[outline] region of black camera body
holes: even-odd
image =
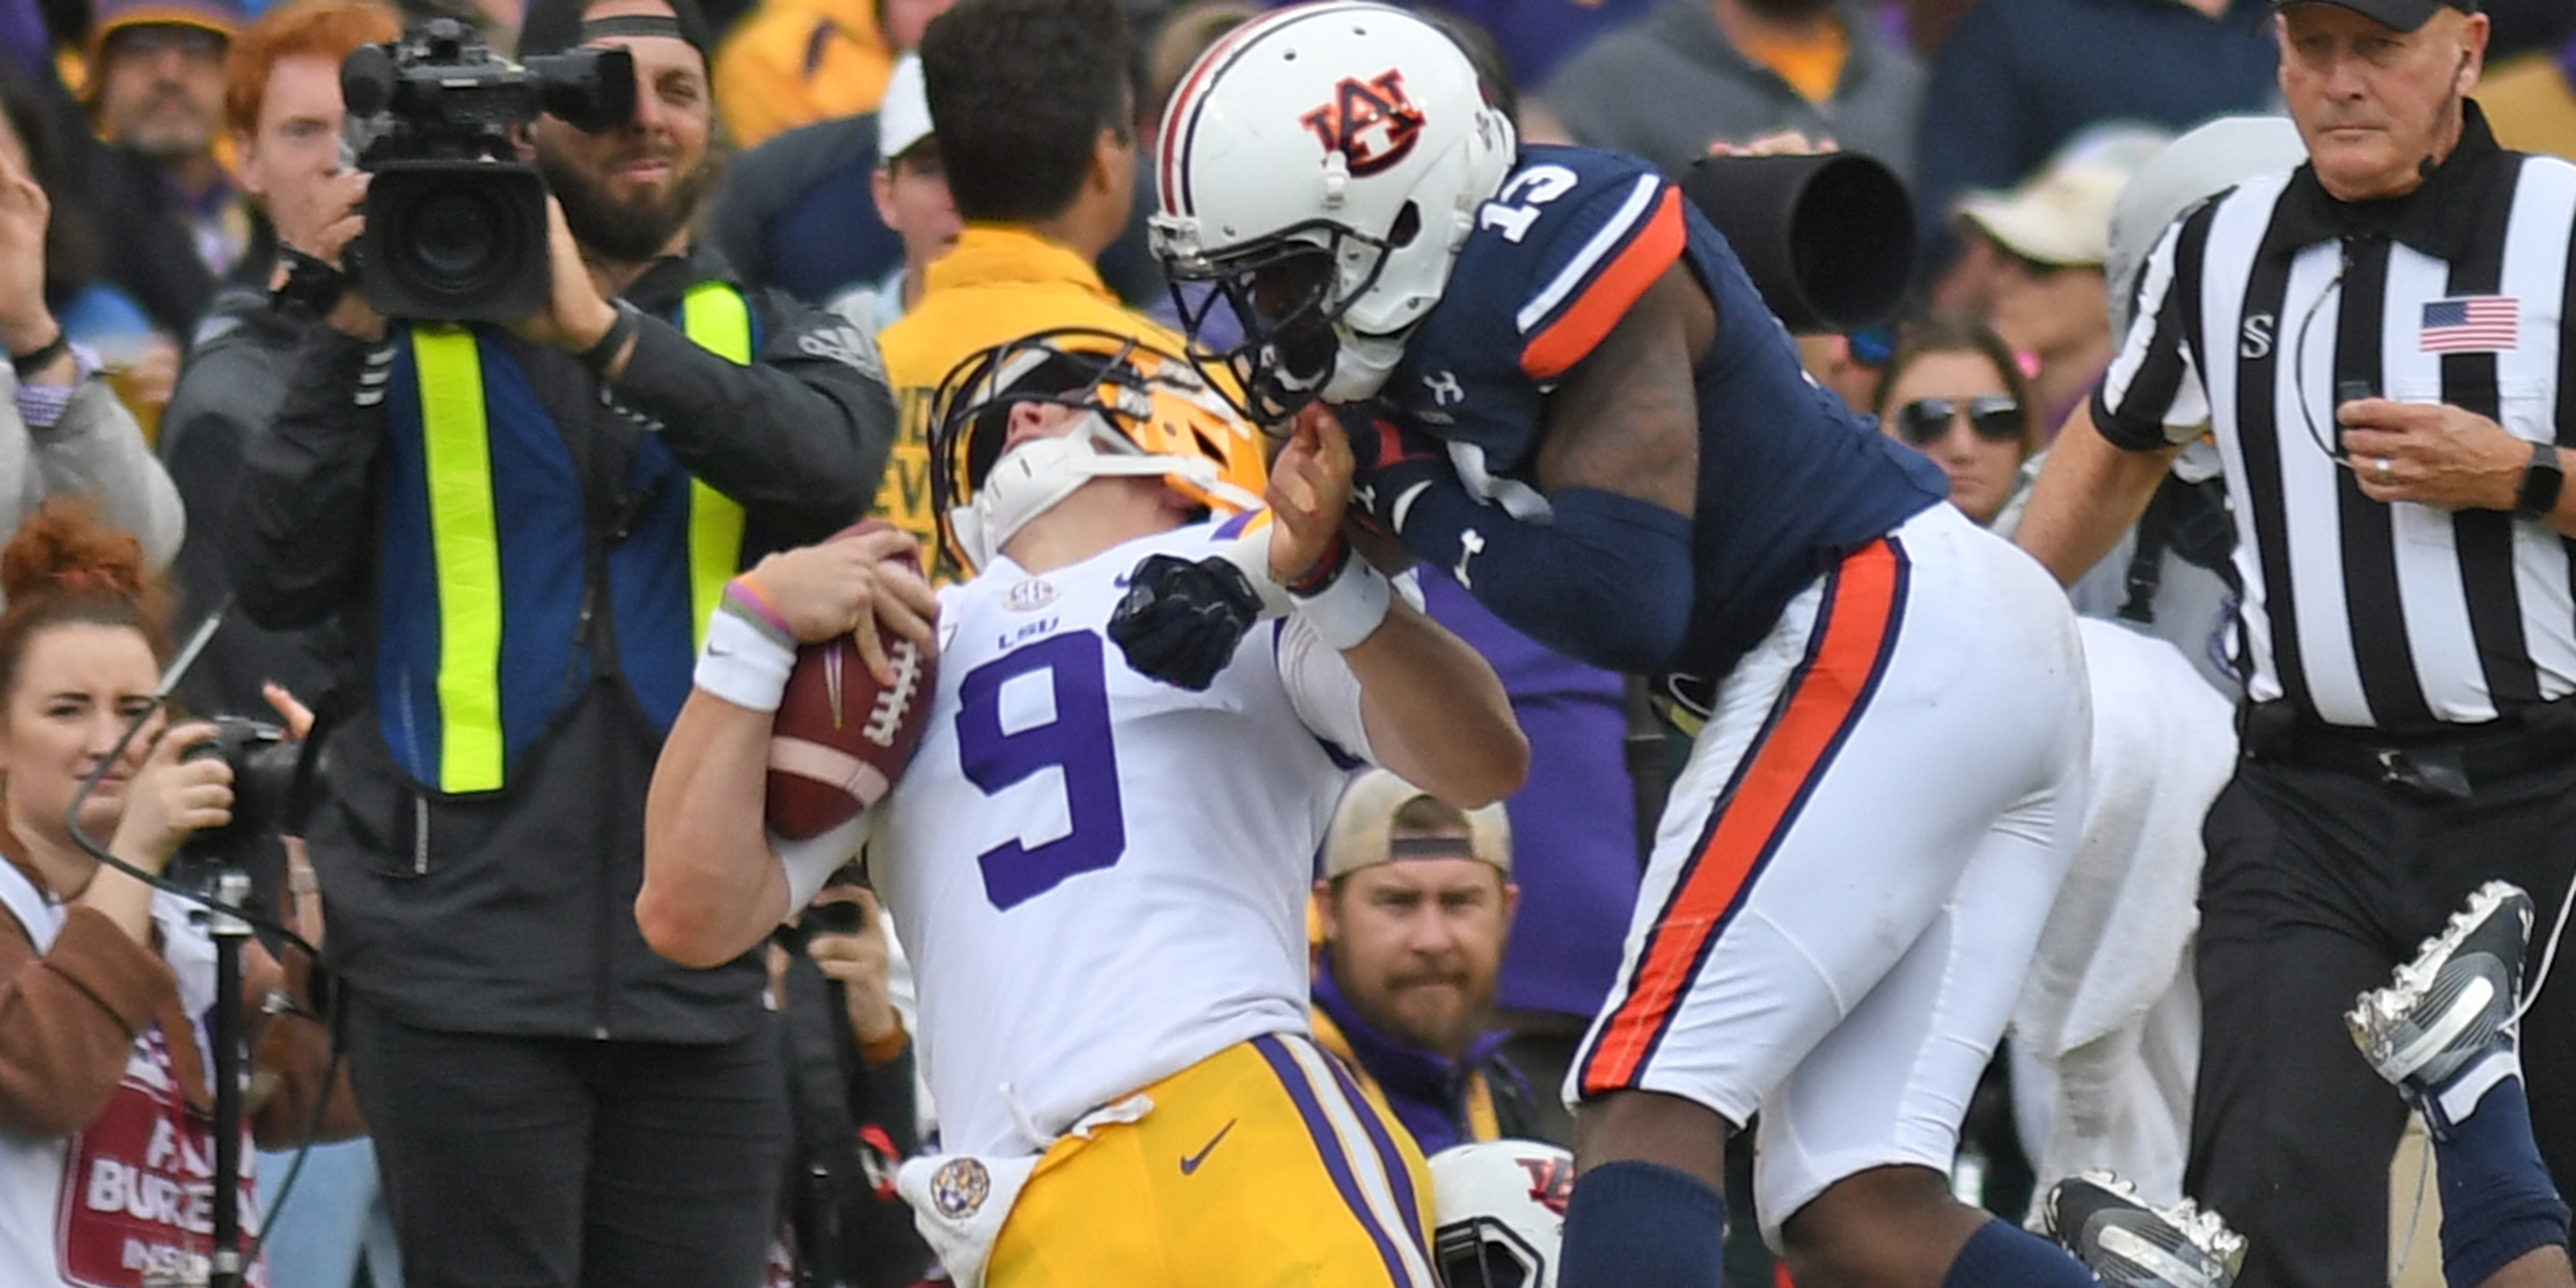
[[[297,769],[303,746],[289,739],[283,729],[266,721],[234,716],[215,716],[216,735],[188,747],[181,760],[220,758],[232,768],[234,798],[231,821],[223,827],[199,830],[184,842],[170,874],[172,880],[191,885],[201,884],[196,875],[213,865],[240,865],[257,839],[280,832],[292,821],[296,808]]]
[[[341,83],[351,127],[368,137],[354,161],[373,175],[364,205],[365,229],[354,251],[357,279],[371,307],[387,317],[423,321],[515,322],[541,312],[551,295],[545,188],[537,167],[518,159],[513,131],[544,112],[591,133],[612,129],[631,118],[636,94],[632,58],[623,50],[578,49],[530,58],[519,66],[495,54],[472,28],[454,18],[435,18],[412,29],[399,42],[358,47],[343,63]]]

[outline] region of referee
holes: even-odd
[[[2292,0],[2278,7],[2283,92],[2310,159],[2295,171],[2252,179],[2187,213],[2166,233],[2135,282],[2140,323],[2089,406],[2071,417],[2039,481],[2018,539],[2067,582],[2092,565],[2137,516],[2182,445],[2213,430],[2237,517],[2243,759],[2208,817],[2197,964],[2205,1034],[2185,1188],[2239,1225],[2251,1247],[2239,1288],[2350,1288],[2387,1282],[2388,1167],[2403,1121],[2402,1103],[2357,1054],[2340,1017],[2490,877],[2521,884],[2538,903],[2533,959],[2554,930],[2576,855],[2576,498],[2560,488],[2576,424],[2576,356],[2561,322],[2576,311],[2576,165],[2501,151],[2472,100],[2489,29],[2474,0]],[[2524,1059],[2541,1150],[2565,1189],[2576,1180],[2576,978],[2552,980],[2524,1024]]]

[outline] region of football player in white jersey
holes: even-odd
[[[1432,622],[1341,539],[1352,453],[1328,418],[1310,418],[1281,450],[1260,513],[1261,443],[1182,360],[1100,332],[1047,332],[1002,346],[963,365],[940,395],[933,446],[945,538],[975,577],[936,596],[901,563],[909,539],[880,531],[766,559],[730,595],[652,788],[641,921],[654,946],[684,961],[720,961],[750,946],[858,848],[915,964],[921,1000],[920,1060],[941,1113],[945,1155],[908,1164],[900,1181],[952,1274],[996,1284],[1435,1284],[1425,1245],[1429,1197],[1423,1163],[1399,1130],[1307,1038],[1303,900],[1316,850],[1351,763],[1370,759],[1461,807],[1493,801],[1518,786],[1528,753],[1498,681],[1474,651]],[[894,789],[857,821],[805,843],[775,839],[762,824],[765,749],[794,644],[855,631],[871,660],[883,658],[880,631],[934,643],[940,671],[927,733]],[[1138,675],[1100,633],[1144,557],[1223,558],[1285,612],[1193,690]]]

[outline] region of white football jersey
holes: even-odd
[[[1294,619],[1257,625],[1207,692],[1191,692],[1135,673],[1103,631],[1137,563],[1156,550],[1203,559],[1223,543],[1215,524],[1199,524],[1125,544],[1078,564],[1033,577],[1007,559],[942,594],[938,685],[929,725],[914,761],[869,817],[868,868],[913,962],[920,1002],[919,1056],[951,1154],[1035,1150],[1089,1111],[1255,1035],[1306,1031],[1309,984],[1303,913],[1316,855],[1352,759],[1367,755],[1356,682],[1339,655]]]

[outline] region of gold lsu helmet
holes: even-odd
[[[934,395],[931,415],[932,499],[947,554],[969,570],[981,569],[1019,529],[1093,478],[1160,476],[1167,486],[1216,515],[1258,509],[1266,479],[1264,441],[1187,359],[1133,336],[1093,328],[1056,328],[1033,333],[971,355],[950,372]],[[1051,404],[1086,414],[1070,432],[1007,447],[1011,409],[1023,403]]]

